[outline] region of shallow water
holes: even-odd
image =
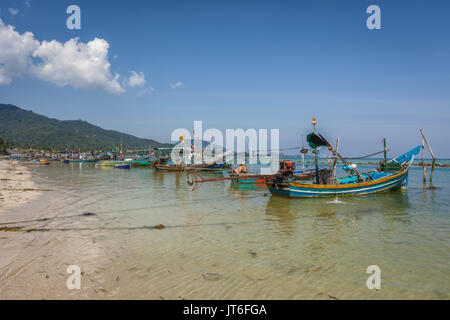
[[[33,211],[36,218],[48,217],[52,219],[18,224],[27,228],[45,228],[48,232],[15,233],[13,237],[29,237],[31,245],[21,249],[14,261],[0,272],[2,297],[33,297],[191,299],[386,299],[391,298],[450,299],[450,168],[436,168],[434,182],[438,189],[423,190],[421,168],[411,168],[408,188],[370,196],[314,199],[289,199],[271,195],[266,188],[250,186],[240,187],[224,181],[205,183],[193,192],[187,187],[185,174],[167,172],[157,173],[145,168],[126,170],[96,168],[93,164],[71,164],[53,163],[47,167],[32,168],[41,188],[54,190],[48,193],[51,201]],[[81,290],[70,291],[65,288],[66,268],[72,264],[79,265],[83,273]],[[368,265],[378,265],[381,270],[381,290],[369,290],[366,286]],[[217,173],[201,174],[206,178],[221,176]],[[150,228],[159,224],[165,225],[163,229]],[[87,212],[96,214],[89,216],[79,216]],[[23,282],[30,283],[31,288],[25,288]]]

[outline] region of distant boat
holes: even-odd
[[[216,164],[195,164],[187,165],[183,164],[179,165],[168,165],[158,164],[153,167],[158,171],[170,171],[177,172],[189,170],[206,171],[222,171],[227,168],[231,168],[231,165],[225,164],[218,164],[214,163]]]
[[[132,167],[148,167],[153,165],[154,161],[148,160],[126,160],[125,162],[129,164]]]
[[[48,165],[51,163],[46,160],[33,160],[28,162],[24,163],[27,165]]]
[[[113,166],[115,167],[113,168],[122,169],[129,169],[131,168],[130,164],[117,164]]]
[[[98,162],[99,160],[94,158],[90,158],[88,159],[69,159],[69,162],[76,163],[85,163],[94,162]]]
[[[237,174],[235,173],[229,173],[229,177],[236,179],[232,179],[232,182],[242,184],[265,184],[268,179],[275,175],[258,175],[250,173],[241,173]],[[316,173],[313,169],[307,169],[306,170],[298,171],[294,172],[294,173],[289,180],[289,182],[298,181],[309,180],[314,178]],[[281,161],[280,163],[282,166],[285,161]],[[320,171],[324,169],[319,169]]]
[[[259,175],[251,173],[235,173],[233,172],[229,174],[229,178],[235,178],[231,180],[233,183],[246,184],[265,184],[266,177],[269,177],[269,175]]]
[[[157,160],[139,160],[128,159],[124,160],[108,160],[100,162],[100,166],[105,167],[113,167],[117,165],[126,164],[130,166],[131,167],[149,167],[153,165]]]

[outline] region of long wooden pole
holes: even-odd
[[[319,176],[318,161],[317,150],[317,146],[315,150],[315,164],[316,180],[316,184],[319,184]],[[316,119],[314,118],[312,119],[313,127],[313,131],[314,135],[316,133],[316,129],[315,127],[316,123]]]
[[[427,176],[425,163],[424,158],[424,147],[425,149],[424,143],[425,145],[424,139],[422,139],[422,144],[421,148],[422,158],[423,176],[423,183],[426,184],[426,180]]]
[[[431,171],[430,174],[430,184],[432,183],[432,179],[435,166],[436,160],[436,158],[428,141],[425,135],[424,134],[422,129],[420,129],[421,134],[425,142],[430,153],[433,158]]]
[[[333,182],[335,178],[335,174],[337,161],[337,157],[335,156],[334,155],[334,159],[332,167],[332,171],[331,178],[330,180]],[[336,152],[337,154],[339,147],[340,139],[338,136],[336,143]]]

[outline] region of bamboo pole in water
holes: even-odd
[[[337,156],[334,156],[334,161],[333,161],[331,177],[331,182],[333,182],[335,178],[335,174],[337,161]],[[339,149],[339,145],[340,139],[338,136],[336,143],[336,153],[337,153]]]
[[[425,149],[424,143],[425,145],[424,139],[422,139],[422,145],[421,149],[422,153],[422,159],[423,175],[423,183],[426,184],[426,180],[427,176],[425,163],[424,158],[424,147]]]
[[[420,129],[421,134],[433,159],[432,164],[432,166],[430,174],[430,184],[432,184],[432,179],[435,166],[436,160],[436,158],[428,141],[425,135],[424,134],[422,129]]]
[[[384,160],[385,170],[383,171],[387,172],[388,171],[387,168],[387,151],[386,138],[383,138],[384,150]]]

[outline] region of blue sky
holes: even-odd
[[[2,0],[0,16],[4,24],[13,26],[20,35],[29,30],[38,42],[55,40],[62,44],[78,36],[80,43],[87,43],[97,38],[105,40],[109,46],[106,62],[110,64],[111,75],[119,74],[118,83],[125,91],[120,94],[70,81],[64,86],[57,75],[44,73],[43,69],[14,76],[10,83],[0,85],[0,103],[10,103],[57,119],[82,119],[108,129],[113,129],[165,142],[169,141],[172,130],[179,128],[192,129],[194,120],[203,120],[203,128],[280,128],[280,147],[300,146],[300,134],[309,132],[311,117],[317,117],[320,131],[331,140],[341,137],[342,153],[351,156],[382,150],[381,138],[386,137],[394,156],[420,143],[419,128],[423,128],[439,157],[450,157],[447,141],[450,136],[450,1],[228,1],[220,0],[198,1],[46,1],[42,0],[16,1]],[[366,7],[375,3],[381,7],[381,30],[368,30],[366,26]],[[66,7],[76,3],[81,9],[81,30],[67,30],[66,25]],[[145,86],[131,86],[127,84],[132,71],[145,76]],[[32,63],[40,63],[35,56]]]

